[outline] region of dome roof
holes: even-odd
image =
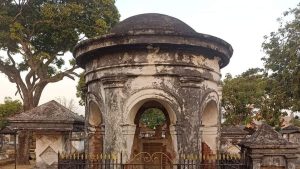
[[[76,63],[83,68],[87,62],[93,57],[95,53],[102,55],[107,52],[124,51],[136,49],[147,48],[149,44],[162,48],[175,50],[176,49],[184,50],[187,52],[192,52],[200,54],[203,54],[208,57],[220,57],[220,67],[222,68],[228,64],[233,52],[231,45],[222,39],[210,35],[199,33],[197,32],[188,25],[180,20],[176,18],[166,15],[154,13],[147,13],[145,14],[136,15],[126,19],[115,25],[108,34],[85,40],[76,45],[74,49],[73,54],[76,59]]]
[[[196,34],[196,31],[194,30],[189,26],[187,24],[176,18],[166,15],[154,13],[147,13],[145,14],[135,15],[124,20],[111,29],[111,33],[118,34],[123,34],[140,32],[157,33],[179,34],[180,35],[191,35]]]

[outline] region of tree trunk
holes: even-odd
[[[31,132],[29,131],[20,131],[18,135],[18,140],[17,157],[17,163],[20,164],[24,165],[28,165],[30,164],[29,160],[30,152],[30,142]]]
[[[27,130],[20,130],[18,134],[18,139],[17,156],[17,163],[21,165],[28,165],[30,164],[29,160],[30,156],[30,147],[32,132]],[[33,103],[33,99],[27,95],[27,97],[24,97],[23,102],[23,108],[24,112],[30,110],[35,107]],[[28,95],[30,96],[30,94]]]

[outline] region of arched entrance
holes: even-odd
[[[147,105],[153,101],[155,101],[159,104],[158,108],[164,108],[164,114],[168,113],[167,114],[168,119],[166,120],[170,122],[169,126],[169,130],[172,143],[172,148],[173,146],[174,153],[172,153],[172,159],[178,157],[177,137],[177,133],[175,128],[177,121],[177,114],[181,113],[182,108],[176,99],[170,94],[165,91],[156,89],[145,89],[137,92],[131,95],[126,101],[123,108],[124,112],[124,124],[122,127],[123,133],[125,137],[125,144],[126,146],[124,150],[124,158],[126,162],[133,157],[134,149],[133,150],[135,137],[137,127],[135,117],[139,117],[139,113],[143,106]],[[138,151],[142,151],[139,148]],[[154,106],[155,109],[155,105]]]
[[[90,101],[88,106],[89,108],[89,113],[87,121],[88,123],[88,153],[94,155],[102,153],[103,149],[103,143],[102,124],[103,126],[102,114],[99,107],[96,102],[92,101]]]
[[[131,151],[131,162],[142,162],[146,164],[152,165],[166,165],[171,162],[170,160],[174,159],[176,156],[174,149],[173,142],[170,132],[170,119],[169,114],[165,107],[158,101],[154,100],[148,100],[140,106],[136,114],[134,121],[136,128],[133,141],[133,145]],[[152,160],[146,161],[135,161],[140,159],[134,157],[140,156],[142,154],[147,156],[151,156],[158,153],[162,154],[167,158],[162,158],[162,156],[158,156]]]
[[[216,154],[217,148],[217,143],[218,123],[218,108],[217,104],[214,100],[210,100],[206,105],[203,111],[202,118],[201,123],[202,121],[202,154],[205,155],[209,155]]]

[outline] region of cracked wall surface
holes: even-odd
[[[103,137],[103,149],[99,149],[99,153],[103,152],[122,152],[126,159],[130,157],[137,125],[133,122],[139,109],[144,105],[152,101],[160,103],[166,111],[170,122],[168,129],[170,135],[168,144],[172,144],[171,149],[175,151],[175,156],[181,153],[201,153],[201,146],[204,141],[208,142],[207,146],[213,154],[219,149],[220,111],[221,87],[220,81],[221,77],[220,69],[228,64],[233,51],[231,45],[218,38],[209,35],[197,33],[190,27],[178,19],[166,15],[156,14],[143,14],[134,16],[119,23],[112,29],[111,33],[100,37],[96,37],[82,42],[75,47],[74,56],[78,64],[85,69],[85,75],[87,87],[86,130],[89,137],[93,137],[95,129],[98,128]],[[96,126],[90,123],[92,116],[89,108],[91,101],[97,104],[103,121]],[[93,146],[93,144],[86,143],[87,146]]]
[[[152,50],[136,51],[121,53],[112,53],[97,59],[87,64],[86,69],[86,81],[88,85],[88,92],[94,93],[98,97],[103,99],[104,107],[102,107],[105,127],[105,132],[104,149],[108,152],[125,152],[129,155],[132,142],[128,137],[132,137],[135,129],[134,127],[131,130],[131,136],[128,136],[127,126],[136,126],[133,122],[134,116],[130,114],[130,111],[138,111],[133,109],[129,110],[123,105],[127,105],[136,100],[130,100],[131,96],[138,92],[141,96],[148,95],[150,97],[140,98],[135,98],[139,101],[134,104],[148,100],[156,100],[163,103],[173,109],[167,113],[175,113],[171,116],[176,116],[176,121],[173,122],[174,131],[173,136],[177,146],[177,152],[193,152],[200,149],[201,134],[200,125],[204,101],[206,99],[210,99],[208,94],[219,90],[220,86],[220,71],[217,58],[211,59],[198,55],[185,53],[185,54],[175,51],[159,51],[157,48],[154,54]],[[216,137],[218,129],[219,109],[219,98],[214,99],[217,113],[210,116],[216,121],[215,128],[210,128],[215,135],[209,137]],[[215,144],[212,148],[215,152],[217,148]],[[215,138],[208,140],[215,142]],[[167,101],[167,99],[173,99],[173,101]]]

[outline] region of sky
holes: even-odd
[[[192,27],[196,32],[208,34],[218,37],[226,41],[232,45],[234,52],[229,64],[220,71],[224,76],[227,72],[233,75],[237,75],[245,71],[250,68],[259,67],[263,66],[261,59],[264,55],[261,45],[264,40],[263,37],[273,31],[276,31],[279,26],[277,18],[281,17],[284,11],[296,7],[299,1],[295,0],[116,0],[116,5],[121,16],[121,21],[131,16],[144,13],[159,13],[168,15],[179,19]],[[76,96],[76,87],[77,81],[66,78],[62,81],[57,83],[50,84],[45,88],[41,98],[40,104],[44,103],[57,98],[65,98],[69,100],[73,99],[76,104],[79,102]],[[14,95],[16,91],[16,86],[8,81],[4,74],[0,74],[0,103],[4,101],[4,97],[9,96],[15,99],[21,99]],[[84,114],[84,108],[76,105],[75,112],[80,114]],[[71,57],[69,53],[67,58]]]

